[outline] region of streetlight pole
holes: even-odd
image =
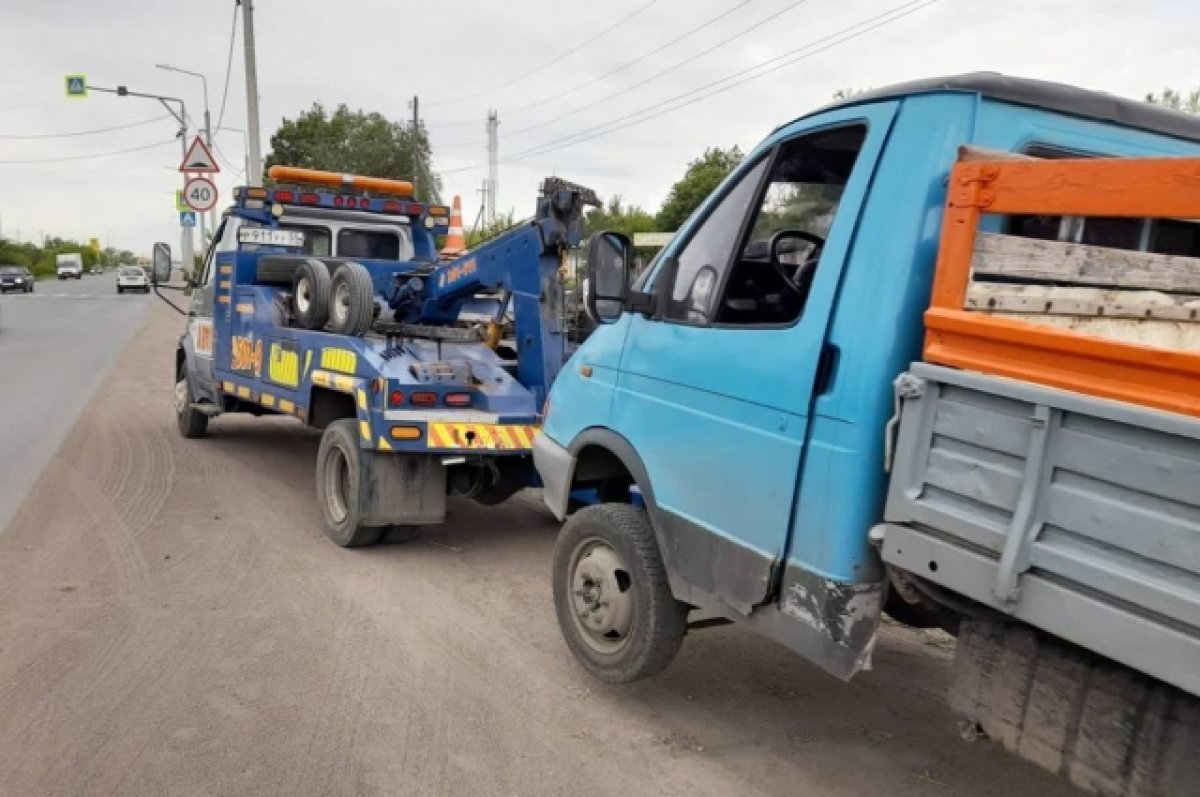
[[[204,102],[204,136],[209,149],[213,150],[213,143],[206,77],[201,73],[177,67],[167,64],[160,63],[155,66],[164,70],[177,72],[198,78],[202,81]],[[208,229],[215,232],[215,209],[208,210]],[[203,247],[205,243],[205,235],[204,214],[199,214],[201,225],[201,242]]]
[[[172,115],[180,123],[180,131],[179,136],[181,143],[182,157],[186,158],[188,145],[187,138],[187,114],[184,101],[180,98],[130,91],[126,86],[120,85],[114,89],[88,85],[88,90],[115,94],[122,97],[128,96],[153,99],[159,101]],[[193,241],[191,228],[181,226],[181,255],[186,268],[190,271],[194,268]],[[178,103],[178,112],[169,104]],[[185,186],[187,177],[183,175]]]

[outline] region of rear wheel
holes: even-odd
[[[329,319],[329,305],[331,289],[331,282],[328,270],[322,262],[310,259],[300,264],[295,271],[292,283],[292,310],[296,324],[302,328],[318,330],[324,327]]]
[[[374,290],[370,273],[363,265],[352,262],[346,262],[339,266],[333,275],[331,282],[331,302],[329,310],[329,329],[334,333],[358,336],[365,334],[371,327],[374,319]]]
[[[183,437],[190,439],[203,437],[207,430],[208,416],[196,410],[193,406],[191,386],[185,368],[183,373],[178,377],[175,387],[175,404],[178,428]]]
[[[332,422],[324,431],[319,448],[316,472],[316,492],[321,506],[327,536],[340,547],[360,547],[376,543],[386,527],[361,525],[364,503],[364,452],[359,443],[358,421],[354,419],[343,419]]]
[[[674,658],[685,634],[688,606],[673,598],[651,524],[645,511],[625,504],[600,504],[579,511],[566,522],[556,542],[552,573],[555,608],[560,628],[571,650],[581,665],[597,678],[610,683],[629,683],[661,672]]]

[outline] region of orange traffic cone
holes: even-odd
[[[460,196],[454,195],[453,200],[448,232],[444,246],[440,253],[443,258],[454,258],[466,251],[466,244],[463,226],[463,221]]]

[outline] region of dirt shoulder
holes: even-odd
[[[158,306],[106,379],[0,540],[0,789],[11,794],[333,795],[414,794],[960,795],[1069,794],[1069,790],[990,744],[961,742],[942,697],[950,651],[937,638],[888,628],[871,672],[844,686],[772,643],[735,627],[695,633],[665,676],[624,689],[600,685],[577,668],[559,637],[549,594],[548,570],[556,525],[534,496],[522,496],[495,510],[455,503],[449,523],[406,545],[344,551],[325,540],[311,492],[317,437],[287,419],[221,418],[209,439],[185,442],[174,429],[169,371],[179,319]]]

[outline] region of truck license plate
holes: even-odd
[[[304,243],[304,233],[300,231],[245,227],[240,227],[238,231],[238,243],[290,247],[302,247]]]

